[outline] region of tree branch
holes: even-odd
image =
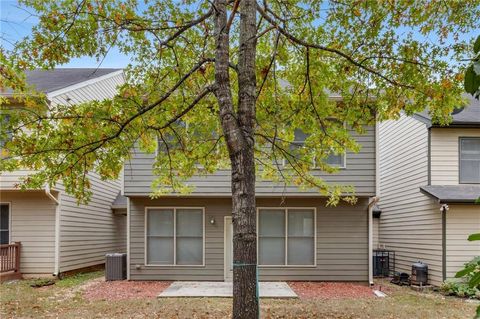
[[[381,78],[392,85],[406,88],[411,89],[415,89],[415,87],[410,85],[404,84],[397,81],[389,78],[384,75],[378,71],[366,66],[361,63],[357,61],[349,55],[337,49],[315,44],[307,42],[294,36],[285,29],[278,25],[278,24],[274,19],[269,16],[261,6],[257,4],[257,11],[273,26],[283,35],[291,41],[297,44],[306,48],[311,48],[333,53],[343,58],[352,64],[376,76]]]

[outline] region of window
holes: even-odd
[[[258,210],[258,261],[259,265],[277,266],[311,266],[315,265],[315,209],[309,208],[290,208],[286,209],[272,208],[264,208]]]
[[[204,265],[204,212],[202,208],[148,208],[146,215],[146,264],[151,265]]]
[[[460,141],[459,171],[459,183],[480,183],[480,138],[475,138],[460,138],[459,143]]]
[[[294,133],[294,140],[291,145],[289,150],[293,153],[294,153],[303,146],[308,135],[298,129],[296,129]],[[345,154],[338,154],[330,153],[325,159],[326,163],[332,166],[343,168],[345,167]]]
[[[9,244],[10,240],[10,216],[9,205],[7,204],[1,204],[0,207],[0,244]]]

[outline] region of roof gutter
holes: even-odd
[[[55,210],[55,233],[54,256],[54,269],[53,276],[58,276],[60,271],[59,269],[60,253],[60,199],[57,199],[51,192],[50,186],[47,183],[45,186],[45,193],[55,204],[56,205]]]

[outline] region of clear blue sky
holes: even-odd
[[[31,27],[37,23],[38,19],[30,14],[26,9],[20,8],[17,3],[17,0],[0,0],[0,22],[1,46],[8,48],[12,46],[10,44],[26,36],[30,33]],[[114,48],[112,48],[107,56],[101,64],[93,58],[85,57],[73,59],[69,63],[62,66],[63,67],[93,67],[114,68],[121,68],[126,66],[131,60]],[[473,32],[469,34],[463,34],[460,40],[470,40],[477,36],[477,32]],[[435,39],[430,38],[426,41],[435,41]]]
[[[2,46],[7,48],[11,47],[11,43],[15,42],[29,34],[31,29],[38,21],[38,19],[30,14],[30,13],[19,7],[16,0],[0,0],[0,21],[1,19],[0,27]],[[99,67],[106,68],[124,68],[130,61],[128,57],[122,54],[114,48],[112,49]],[[68,64],[62,65],[62,67],[91,67],[95,68],[99,66],[99,62],[97,62],[95,58],[84,57],[82,58],[76,58],[70,61]]]

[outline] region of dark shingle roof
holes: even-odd
[[[452,113],[452,121],[449,126],[473,126],[480,125],[480,101],[474,98],[468,94],[463,95],[468,101],[466,106],[458,109]],[[431,117],[426,109],[422,113],[417,113],[414,117],[428,124],[429,126],[432,125],[431,120]]]
[[[119,192],[116,198],[112,204],[112,209],[120,209],[127,208],[127,198],[124,196]]]
[[[27,79],[27,83],[34,86],[39,91],[47,93],[62,89],[79,83],[100,77],[113,72],[118,71],[122,69],[108,68],[59,68],[51,70],[41,70],[39,69],[26,72]]]
[[[429,186],[420,187],[420,190],[424,193],[436,199],[441,203],[474,203],[480,196],[480,185],[427,185]],[[480,211],[480,205],[479,208]]]

